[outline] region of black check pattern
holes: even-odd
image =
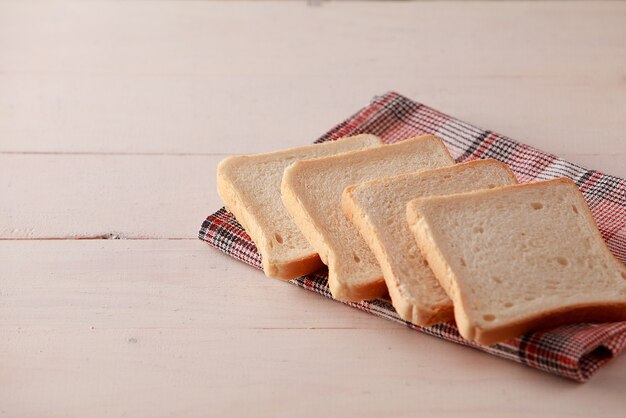
[[[626,262],[626,180],[586,169],[493,132],[475,127],[395,93],[391,92],[375,98],[370,104],[333,128],[315,142],[322,142],[363,133],[375,134],[389,144],[420,134],[434,134],[442,139],[457,162],[483,158],[494,158],[507,164],[522,183],[565,176],[576,182],[588,202],[600,230],[609,248],[622,262]],[[487,352],[541,370],[581,382],[588,380],[600,367],[620,353],[626,346],[626,322],[599,324],[575,324],[528,334],[508,342],[487,347],[468,342],[460,336],[454,323],[445,323],[426,328],[416,326],[400,319],[389,302],[384,299],[347,304],[353,307],[402,324],[418,331]],[[199,232],[199,238],[236,259],[261,269],[261,259],[253,242],[231,213],[223,208],[206,218]],[[332,299],[325,272],[294,279],[290,283]]]

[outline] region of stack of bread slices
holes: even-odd
[[[495,160],[477,160],[457,165],[440,139],[429,134],[386,145],[374,135],[361,135],[313,145],[262,154],[228,157],[220,163],[217,172],[218,191],[226,205],[250,235],[262,257],[263,268],[266,276],[288,280],[328,267],[328,282],[333,297],[347,302],[389,297],[400,318],[422,327],[455,320],[462,337],[486,346],[513,338],[530,331],[568,323],[626,320],[626,268],[606,247],[583,196],[571,179],[561,178],[519,185],[509,167]]]

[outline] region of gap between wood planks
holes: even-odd
[[[140,240],[149,241],[194,241],[199,239],[196,237],[159,238],[139,237],[125,237],[124,234],[115,233],[104,234],[91,236],[69,237],[42,237],[32,238],[24,237],[12,238],[0,237],[0,241],[55,241],[78,240],[125,240],[142,241]]]
[[[100,155],[123,156],[200,156],[219,156],[242,155],[238,153],[218,153],[210,152],[212,153],[202,152],[156,152],[98,152],[80,151],[76,152],[68,151],[70,152],[54,151],[0,151],[0,155],[6,154],[7,155],[79,155],[77,156],[86,155]]]
[[[218,156],[245,155],[242,153],[199,152],[101,152],[79,151],[75,152],[69,151],[0,151],[0,155],[6,154],[7,155],[91,155],[136,156]],[[566,156],[612,156],[610,157],[626,156],[626,153],[620,153],[622,152],[608,154],[606,153],[590,153],[586,152],[580,153],[575,153],[567,152]]]

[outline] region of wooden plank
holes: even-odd
[[[0,408],[6,416],[162,416],[249,415],[253,410],[255,416],[358,416],[459,415],[478,417],[521,416],[584,416],[622,412],[622,388],[626,382],[626,363],[622,357],[605,368],[588,384],[580,385],[421,334],[341,305],[287,284],[263,278],[262,274],[206,248],[199,242],[163,240],[109,241],[0,241]]]
[[[446,76],[462,74],[459,67],[469,70],[466,76],[557,76],[562,74],[590,76],[589,69],[594,69],[597,77],[618,74],[622,58],[613,54],[623,51],[623,22],[626,6],[611,1],[565,5],[554,2],[536,4],[532,2],[449,2],[435,3],[405,2],[386,5],[373,2],[366,4],[327,3],[320,7],[309,7],[302,3],[264,2],[260,4],[245,2],[180,3],[151,1],[127,4],[110,1],[94,1],[87,4],[68,2],[47,5],[34,1],[3,3],[2,47],[6,47],[2,68],[7,71],[42,73],[71,73],[221,75],[299,74],[304,75],[394,75],[400,66],[414,71],[423,68],[421,74]],[[519,24],[520,14],[533,23],[532,31]],[[554,36],[555,22],[559,22],[559,36]],[[586,62],[581,62],[580,54],[588,54]]]
[[[67,238],[116,237],[135,239],[140,238],[183,238],[194,239],[203,220],[211,212],[222,206],[215,187],[215,169],[222,156],[114,155],[40,155],[0,154],[0,239]],[[626,176],[622,155],[611,156],[575,155],[575,161],[593,163],[593,168],[617,175]]]
[[[607,153],[626,153],[622,132],[626,131],[626,86],[622,65],[626,57],[626,4],[618,2],[569,3],[519,2],[411,2],[354,4],[325,3],[320,7],[307,7],[304,3],[180,2],[96,2],[84,3],[11,2],[1,4],[0,116],[0,152],[232,153],[253,152],[309,142],[366,103],[374,95],[393,89],[468,121],[553,152],[596,153],[598,139]],[[530,24],[519,24],[520,15]]]
[[[221,156],[69,155],[45,155],[0,154],[0,188],[2,195],[0,202],[0,238],[79,238],[102,237],[125,238],[195,238],[203,220],[213,210],[221,206],[215,187],[215,170]]]
[[[259,271],[232,260],[194,239],[206,212],[221,206],[215,192],[214,169],[224,154],[254,152],[307,143],[377,94],[392,88],[463,119],[608,173],[624,176],[626,94],[623,64],[626,54],[626,4],[614,2],[574,3],[494,2],[449,3],[323,3],[321,7],[307,7],[304,3],[130,2],[23,2],[0,2],[0,153],[0,207],[0,239],[67,238],[110,236],[142,240],[0,241],[0,415],[18,416],[318,416],[351,415],[374,416],[564,416],[617,415],[622,413],[626,362],[620,357],[583,386],[416,333],[278,281],[265,279]],[[92,153],[157,155],[84,155]]]
[[[125,329],[202,329],[209,333],[215,329],[337,328],[394,329],[394,325],[387,321],[374,320],[358,311],[314,295],[282,281],[266,278],[261,271],[233,259],[197,240],[6,240],[0,242],[0,271],[3,301],[0,307],[0,328],[11,329],[8,321],[44,331],[56,330]]]

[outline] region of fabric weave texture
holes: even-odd
[[[517,142],[497,133],[475,127],[394,92],[390,92],[374,98],[370,104],[333,128],[315,142],[323,142],[364,133],[378,135],[386,143],[393,143],[421,134],[434,134],[442,139],[457,162],[462,162],[486,158],[494,158],[508,165],[521,183],[567,176],[578,185],[590,207],[601,233],[609,248],[621,262],[626,263],[626,180],[584,168],[537,149]],[[440,324],[430,327],[419,327],[400,319],[391,304],[383,299],[346,304],[370,313],[402,324],[415,330],[490,353],[544,371],[581,382],[587,381],[600,367],[619,354],[626,346],[626,322],[598,324],[576,324],[530,333],[513,340],[491,346],[483,346],[468,342],[460,336],[454,322]],[[199,239],[237,259],[261,270],[261,258],[250,238],[231,213],[222,207],[204,221],[199,232]],[[290,283],[332,299],[327,283],[327,273],[322,272],[292,280]]]

